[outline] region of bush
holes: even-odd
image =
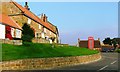
[[[30,46],[31,46],[31,42],[23,42],[23,46],[27,47]]]
[[[31,28],[30,27],[27,23],[25,23],[22,28],[23,29],[22,34],[23,34],[22,38],[23,42],[31,42],[35,35],[34,34],[34,30]]]
[[[120,49],[119,49],[117,50],[115,51],[119,53],[120,53]]]

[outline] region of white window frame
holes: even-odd
[[[31,20],[32,19],[28,18],[28,22],[26,23],[31,24]]]
[[[52,32],[50,30],[50,35],[52,35]]]
[[[13,28],[11,28],[11,33],[12,37],[15,37],[14,34],[15,29]]]
[[[39,23],[39,29],[41,29],[41,25]]]
[[[44,27],[44,32],[47,33],[46,27],[45,29]]]
[[[4,25],[0,23],[0,39],[5,39],[5,34],[6,30],[5,29],[5,25]]]
[[[16,30],[16,35],[15,33],[16,37],[15,35],[16,38],[21,38],[21,30],[17,29]]]
[[[43,31],[41,34],[42,39],[43,38],[45,38],[45,35]]]

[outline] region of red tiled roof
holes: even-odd
[[[48,21],[49,22],[47,22],[52,29],[58,33],[57,28],[57,27]]]
[[[15,28],[23,30],[22,29],[12,18],[11,19],[8,15],[2,14],[0,14],[0,23],[2,23],[6,25],[8,25]]]
[[[51,27],[50,29],[50,25],[48,23],[44,22],[38,17],[34,14],[28,10],[17,3],[15,2],[11,2],[14,4],[20,9],[23,13],[24,14],[28,17],[35,21],[44,26],[50,30],[55,33],[55,32]]]

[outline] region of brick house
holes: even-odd
[[[0,4],[1,7],[2,5],[2,11],[1,9],[2,13],[3,13],[9,16],[17,23],[18,23],[18,24],[21,28],[25,22],[26,23],[30,25],[30,27],[34,29],[35,35],[35,39],[34,37],[33,42],[37,42],[37,41],[41,42],[39,40],[43,39],[50,42],[58,43],[59,32],[58,31],[57,27],[52,24],[47,20],[47,16],[44,14],[42,14],[41,18],[40,18],[30,11],[30,9],[27,2],[25,2],[25,6],[23,7],[19,4],[15,2],[11,1],[12,2],[3,2],[1,6]]]
[[[11,40],[11,39],[16,38],[21,38],[21,32],[22,28],[15,22],[14,21],[12,18],[7,15],[3,14],[0,14],[0,32],[1,36],[0,34],[0,39],[6,39],[7,38]]]
[[[88,48],[88,40],[82,40],[78,39],[78,47]],[[101,45],[99,37],[98,40],[94,40],[94,48],[92,49],[97,50],[101,50]]]

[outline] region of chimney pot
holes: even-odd
[[[46,22],[47,22],[47,17],[44,13],[43,15],[43,21]]]
[[[26,7],[28,3],[26,1],[25,3]]]
[[[25,2],[25,6],[24,6],[27,10],[31,10],[30,9],[28,6],[28,2]]]
[[[78,38],[78,42],[80,42],[80,38]]]
[[[98,38],[98,41],[100,41],[100,38]]]

